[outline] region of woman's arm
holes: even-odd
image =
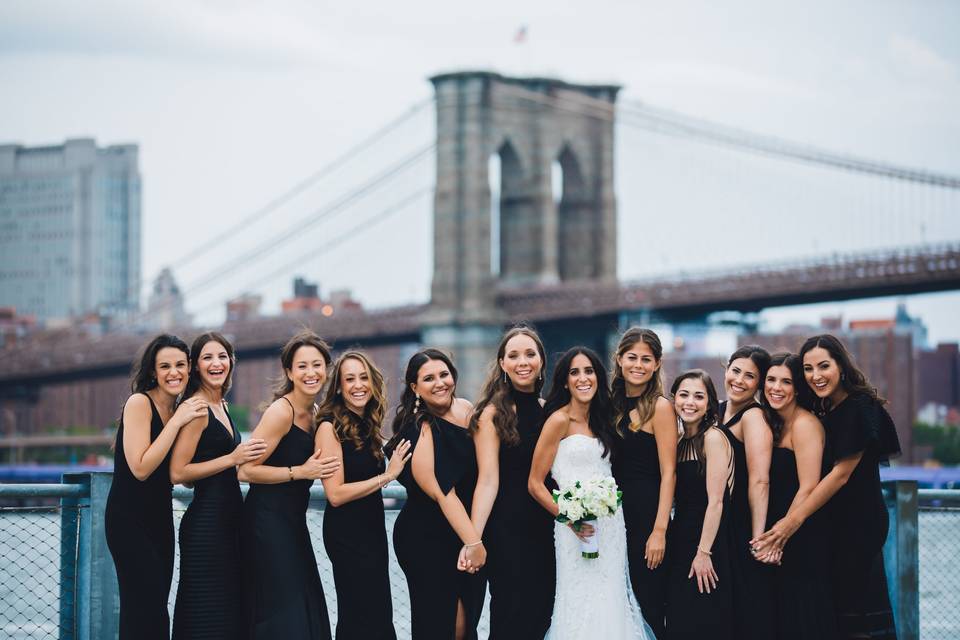
[[[260,457],[266,447],[261,439],[254,439],[238,444],[232,452],[210,460],[195,463],[191,462],[195,455],[198,444],[203,432],[207,428],[209,413],[201,418],[194,419],[180,430],[175,442],[171,456],[170,467],[171,484],[185,484],[214,475],[230,468]]]
[[[471,518],[475,529],[482,535],[497,496],[499,488],[499,453],[500,441],[492,419],[497,409],[491,405],[487,405],[481,414],[478,421],[478,428],[473,438],[475,447],[478,467],[478,479],[473,498]]]
[[[645,558],[649,569],[654,569],[662,563],[665,554],[666,534],[673,502],[676,482],[676,469],[678,434],[675,409],[669,401],[661,397],[657,401],[652,425],[656,443],[660,474],[660,483],[657,513],[652,532],[648,538],[645,549]]]
[[[334,507],[371,495],[396,478],[402,470],[409,456],[410,443],[406,440],[401,440],[395,450],[385,473],[361,481],[346,483],[344,479],[344,470],[341,465],[329,476],[322,479],[327,501]],[[334,458],[342,459],[342,446],[335,432],[333,424],[324,420],[318,427],[316,438],[317,449]]]
[[[302,464],[289,467],[276,467],[263,464],[276,448],[279,442],[290,428],[299,428],[293,425],[293,408],[284,401],[278,399],[267,408],[250,437],[263,440],[264,450],[260,457],[242,464],[238,471],[239,480],[259,484],[276,484],[305,479],[315,480],[333,473],[340,465],[340,459],[336,457],[326,457],[321,460],[319,449]]]
[[[544,424],[538,439],[532,460],[530,473],[528,479],[528,491],[535,500],[555,518],[559,513],[559,507],[554,501],[551,493],[545,484],[546,478],[554,462],[560,442],[567,434],[569,426],[568,420],[558,411],[550,415]]]
[[[706,485],[708,501],[696,554],[692,562],[688,578],[696,577],[700,593],[710,593],[712,589],[716,589],[718,578],[712,563],[712,549],[721,520],[723,511],[723,501],[726,490],[732,452],[725,435],[715,428],[710,428],[704,435],[704,452],[706,456]]]
[[[125,460],[135,478],[143,482],[158,468],[172,447],[178,433],[184,425],[195,419],[207,415],[207,402],[195,397],[190,398],[182,403],[167,422],[155,440],[151,443],[150,438],[152,415],[150,400],[146,395],[137,393],[130,396],[123,409],[123,434],[122,443]]]
[[[769,472],[772,458],[773,436],[760,408],[754,408],[747,411],[742,418],[744,442],[748,475],[748,499],[751,515],[751,535],[755,537],[763,533],[767,517],[769,494]],[[738,541],[734,544],[745,544],[749,541]]]

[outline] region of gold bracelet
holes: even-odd
[[[294,480],[294,475],[292,470],[292,466],[288,466],[289,480],[291,482],[295,481]]]
[[[712,556],[712,551],[703,550],[698,544],[697,549],[697,550],[709,556]]]
[[[468,548],[483,544],[482,543],[482,539],[474,543],[464,544],[464,547]]]

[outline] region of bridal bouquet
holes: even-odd
[[[560,486],[560,489],[552,492],[554,502],[560,507],[556,520],[561,523],[572,522],[575,529],[579,530],[580,526],[585,523],[597,528],[597,518],[612,517],[620,506],[622,499],[622,493],[618,488],[614,478],[607,476]],[[595,532],[586,542],[581,541],[581,551],[584,558],[599,558],[598,540]]]

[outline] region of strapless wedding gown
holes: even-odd
[[[630,587],[627,565],[626,538],[623,514],[620,508],[613,517],[598,519],[599,559],[582,559],[579,540],[566,524],[555,524],[555,538],[557,577],[555,602],[550,630],[547,636],[550,640],[637,640],[655,640],[654,635],[644,621]],[[575,433],[561,440],[551,471],[553,478],[562,486],[577,481],[612,475],[609,458],[602,458],[603,444],[595,438]]]

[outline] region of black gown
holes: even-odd
[[[555,594],[556,568],[553,518],[530,495],[527,485],[534,450],[546,417],[537,394],[512,390],[511,395],[517,410],[517,428],[521,441],[512,447],[501,442],[499,453],[499,489],[484,532],[485,544],[488,550],[487,571],[491,596],[490,611],[490,640],[512,639],[521,640],[542,639],[550,626]]]
[[[253,640],[274,640],[281,638],[295,640],[331,639],[329,619],[321,581],[306,521],[306,514],[312,480],[297,480],[276,484],[251,484],[243,506],[241,537],[245,576],[245,592],[249,625],[249,638]],[[314,436],[292,423],[264,464],[283,468],[300,465],[314,452]]]
[[[235,467],[230,467],[218,473],[195,482],[193,499],[182,518],[180,526],[180,572],[173,624],[173,639],[212,639],[232,640],[241,637],[244,621],[242,615],[240,540],[240,524],[243,501]],[[240,443],[240,436],[229,417],[232,435],[212,411],[208,408],[208,423],[198,441],[192,463],[205,462],[231,453]]]
[[[121,418],[116,442],[113,479],[106,506],[105,527],[107,543],[114,561],[118,580],[120,603],[119,640],[149,640],[169,638],[170,623],[168,609],[168,599],[174,564],[174,530],[172,512],[172,487],[169,476],[169,453],[153,473],[145,481],[139,481],[130,470],[124,454],[123,441],[124,426]],[[164,426],[153,400],[147,394],[151,407],[150,442],[158,437]]]
[[[323,539],[327,554],[331,560],[337,596],[336,640],[394,640],[396,636],[392,620],[392,602],[389,575],[389,560],[382,494],[379,490],[369,495],[336,507],[328,503],[324,512],[323,527]],[[374,455],[368,429],[359,452],[351,441],[341,442],[344,483],[351,483],[367,480],[384,472],[384,462]],[[333,423],[333,417],[320,419]]]
[[[438,504],[423,492],[413,477],[411,464],[407,464],[398,480],[407,488],[407,499],[396,519],[393,534],[395,552],[399,563],[406,576],[410,598],[412,635],[413,640],[448,640],[454,637],[458,599],[464,605],[468,638],[477,639],[476,628],[482,611],[486,584],[484,573],[472,574],[457,570],[457,559],[463,543],[448,523]],[[441,490],[446,494],[453,489],[469,515],[477,477],[476,455],[472,439],[467,430],[441,418],[431,417],[429,422],[433,437],[435,476]],[[420,427],[411,421],[401,429],[402,437],[411,442],[411,451],[415,449],[420,435]]]
[[[623,495],[622,502],[627,538],[627,554],[632,589],[645,619],[658,639],[665,638],[664,621],[665,616],[667,565],[664,561],[657,569],[649,570],[644,556],[646,543],[653,530],[659,505],[660,483],[660,467],[655,435],[640,430],[634,431],[629,428],[630,419],[628,414],[622,418],[619,428],[622,437],[616,440],[613,455],[613,474]],[[635,404],[636,398],[628,398],[628,405]]]
[[[752,555],[749,542],[753,537],[751,512],[748,495],[749,478],[745,445],[729,429],[739,422],[747,411],[760,405],[751,402],[723,425],[723,430],[733,449],[735,465],[735,479],[731,500],[731,517],[729,525],[730,559],[731,563],[734,606],[734,625],[737,638],[745,640],[768,640],[773,637],[775,628],[773,588],[773,567],[757,561]],[[724,416],[727,402],[720,404],[720,417]]]
[[[888,592],[882,552],[888,529],[888,514],[880,485],[879,464],[900,453],[900,445],[895,427],[888,413],[877,401],[862,393],[853,393],[822,418],[826,434],[825,458],[830,468],[841,459],[863,451],[862,457],[847,482],[833,497],[828,504],[831,579],[834,590],[839,638],[858,638],[868,636],[877,639],[897,638]]]
[[[836,626],[828,564],[826,520],[822,509],[808,518],[785,545],[781,565],[774,569],[776,636],[777,640],[830,640],[836,637]],[[774,447],[770,475],[770,492],[768,521],[771,525],[785,516],[800,486],[794,451],[788,448]]]
[[[671,640],[734,640],[733,611],[728,525],[730,518],[730,490],[733,482],[735,462],[731,461],[723,503],[723,513],[711,550],[711,559],[718,578],[717,587],[708,594],[699,592],[696,576],[687,578],[699,544],[708,500],[705,469],[701,470],[692,439],[683,438],[679,443],[674,518],[669,530],[666,620],[666,637]]]

